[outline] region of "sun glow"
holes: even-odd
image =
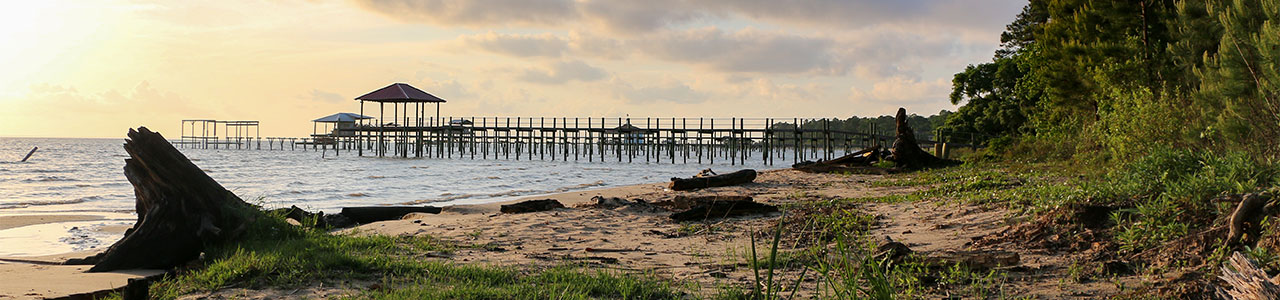
[[[0,46],[0,65],[6,69],[0,73],[0,92],[11,95],[25,89],[33,78],[51,77],[63,74],[76,63],[85,52],[91,51],[94,46],[93,42],[107,39],[103,29],[110,25],[107,21],[112,10],[104,6],[89,6],[79,2],[56,1],[7,2],[0,11]]]

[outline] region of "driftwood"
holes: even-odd
[[[26,162],[38,149],[38,147],[33,147],[24,157],[20,162]]]
[[[727,201],[714,201],[694,206],[688,210],[672,214],[670,218],[675,221],[694,221],[698,220],[722,218],[777,212],[778,208],[776,206],[754,202],[748,198],[747,200]]]
[[[919,144],[914,135],[914,132],[907,122],[907,116],[905,108],[900,108],[897,113],[895,118],[896,138],[890,151],[892,153],[890,160],[895,162],[898,166],[907,169],[916,169],[957,164],[958,161],[943,159],[932,155],[920,148]]]
[[[884,151],[878,146],[873,146],[854,153],[848,154],[832,160],[809,161],[793,164],[792,168],[803,172],[812,173],[837,173],[860,174],[873,174],[886,175],[892,173],[895,169],[890,169],[870,166],[882,158],[881,152]]]
[[[987,270],[999,267],[1009,267],[1018,265],[1020,262],[1020,257],[1017,253],[1001,250],[978,250],[974,251],[959,251],[947,252],[930,256],[925,258],[926,264],[941,267],[948,267],[956,265],[975,270]]]
[[[710,203],[718,201],[724,202],[741,201],[752,202],[753,198],[749,196],[737,195],[710,195],[694,196],[678,195],[670,200],[658,201],[653,205],[665,207],[672,210],[687,210],[696,206]]]
[[[555,199],[544,199],[542,200],[530,200],[517,203],[500,206],[500,212],[512,214],[517,213],[524,213],[544,211],[561,208],[565,208],[565,206]]]
[[[83,259],[73,259],[67,264],[94,264],[89,272],[100,272],[135,268],[166,269],[186,263],[199,257],[205,246],[225,242],[240,235],[248,224],[262,214],[255,207],[243,201],[215,181],[183,155],[161,135],[141,126],[136,131],[131,129],[128,134],[129,139],[124,146],[130,157],[125,160],[124,174],[134,188],[138,219],[132,228],[126,231],[125,236],[100,254]]]
[[[880,146],[872,146],[862,150],[833,159],[824,161],[817,162],[817,164],[836,165],[868,165],[877,161],[880,159]]]
[[[437,214],[441,212],[442,208],[430,206],[369,206],[367,207],[344,207],[340,214],[353,221],[360,223],[369,223],[381,221],[401,219],[405,215],[411,213],[426,213]]]
[[[711,176],[688,178],[671,178],[671,182],[669,188],[674,191],[681,191],[713,187],[729,186],[753,182],[757,175],[757,171],[750,169],[746,169],[735,172]]]
[[[1280,285],[1269,279],[1266,272],[1260,268],[1257,264],[1240,252],[1234,252],[1229,261],[1225,262],[1221,269],[1222,274],[1218,276],[1232,288],[1225,291],[1220,289],[1218,292],[1220,297],[1226,299],[1280,299]]]
[[[949,268],[956,265],[973,270],[987,270],[1002,267],[1011,267],[1020,264],[1020,257],[1017,253],[1001,250],[981,250],[949,251],[931,255],[926,255],[916,252],[901,242],[893,241],[886,236],[886,240],[880,243],[874,255],[875,259],[886,260],[898,263],[910,260],[921,262],[926,266],[933,268]]]

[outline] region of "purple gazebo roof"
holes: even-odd
[[[397,103],[406,102],[430,102],[441,103],[447,101],[404,83],[395,83],[388,86],[355,98],[357,100],[362,100],[376,102],[393,102]]]

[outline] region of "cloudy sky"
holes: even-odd
[[[468,0],[93,1],[53,0],[3,4],[0,20],[0,136],[89,137],[122,137],[129,126],[147,126],[176,137],[181,119],[200,118],[262,121],[263,136],[304,136],[310,133],[310,119],[360,108],[352,98],[394,82],[408,83],[450,101],[441,108],[445,116],[690,117],[845,117],[891,114],[898,106],[923,115],[956,108],[947,101],[951,75],[967,65],[989,61],[1004,25],[1013,19],[1026,0],[616,0]]]

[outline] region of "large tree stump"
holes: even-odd
[[[137,221],[131,229],[127,230],[124,237],[102,253],[85,259],[69,261],[68,263],[93,263],[90,273],[135,268],[165,269],[181,265],[199,257],[207,245],[224,242],[241,234],[248,223],[256,219],[261,212],[255,207],[243,201],[211,178],[169,143],[163,136],[144,127],[128,132],[129,140],[123,145],[130,157],[125,160],[124,174],[135,189]]]
[[[914,169],[950,165],[958,163],[957,161],[949,160],[936,157],[920,148],[919,144],[914,135],[914,132],[907,122],[907,114],[905,108],[900,108],[897,113],[895,118],[896,138],[890,150],[892,156],[890,160],[893,161],[900,167],[908,169]]]

